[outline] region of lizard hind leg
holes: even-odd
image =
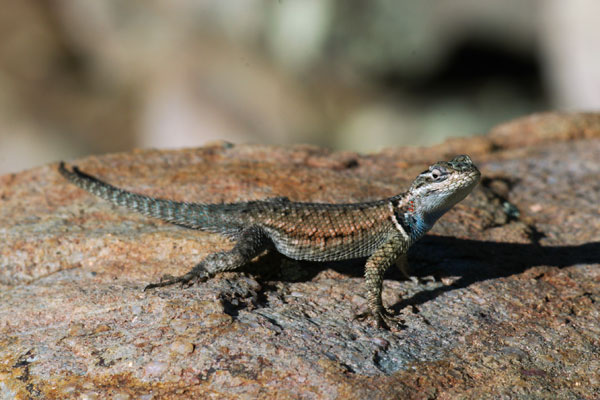
[[[168,286],[179,283],[183,286],[187,287],[192,285],[196,282],[202,282],[221,272],[237,270],[246,264],[264,250],[269,247],[270,240],[260,227],[254,226],[244,230],[239,236],[235,245],[231,250],[210,254],[188,272],[186,274],[176,277],[168,275],[163,276],[159,282],[148,284],[143,291],[154,288]]]

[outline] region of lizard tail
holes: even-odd
[[[123,206],[147,216],[157,218],[192,229],[203,229],[212,230],[211,227],[218,227],[219,223],[213,209],[217,205],[197,203],[180,202],[156,198],[134,193],[118,188],[80,170],[75,165],[72,171],[67,169],[64,162],[60,162],[58,170],[61,175],[77,186],[116,205]]]

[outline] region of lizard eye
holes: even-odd
[[[438,180],[442,175],[441,171],[438,169],[435,169],[431,170],[431,175],[434,180]]]

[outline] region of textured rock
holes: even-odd
[[[473,194],[447,214],[409,254],[412,272],[422,280],[404,280],[398,271],[390,271],[385,282],[384,299],[404,319],[405,329],[396,333],[377,330],[351,319],[364,303],[361,261],[322,264],[290,261],[272,253],[259,257],[241,274],[228,273],[186,290],[175,287],[143,292],[144,285],[165,273],[182,274],[206,254],[232,246],[220,236],[188,230],[133,214],[85,193],[60,178],[54,164],[0,178],[0,398],[175,398],[179,397],[344,398],[508,397],[513,398],[597,398],[600,394],[600,212],[600,118],[596,115],[541,114],[501,126],[485,137],[455,140],[429,149],[392,149],[366,156],[303,146],[286,148],[216,144],[205,148],[177,151],[143,151],[86,158],[75,162],[83,169],[117,185],[142,193],[181,200],[213,202],[248,200],[285,195],[295,200],[342,202],[372,199],[400,192],[428,163],[459,153],[471,154],[485,177]]]

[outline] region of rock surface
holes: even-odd
[[[599,398],[600,392],[600,115],[589,114],[539,114],[500,126],[484,137],[454,140],[428,149],[391,149],[368,156],[300,146],[286,148],[222,144],[181,151],[146,151],[90,157],[73,163],[113,184],[150,195],[189,201],[224,202],[282,196],[301,201],[340,202],[368,200],[398,193],[431,162],[465,152],[473,157],[485,177],[474,193],[448,213],[409,254],[412,272],[419,280],[404,280],[398,271],[389,271],[384,286],[384,302],[395,310],[406,326],[401,332],[381,331],[351,319],[365,303],[361,261],[318,263],[294,262],[272,253],[261,256],[242,273],[227,273],[185,290],[175,287],[143,292],[143,287],[165,273],[182,274],[206,254],[232,246],[218,235],[192,231],[136,215],[79,190],[60,177],[54,164],[0,178],[0,398],[254,398],[456,398]]]

